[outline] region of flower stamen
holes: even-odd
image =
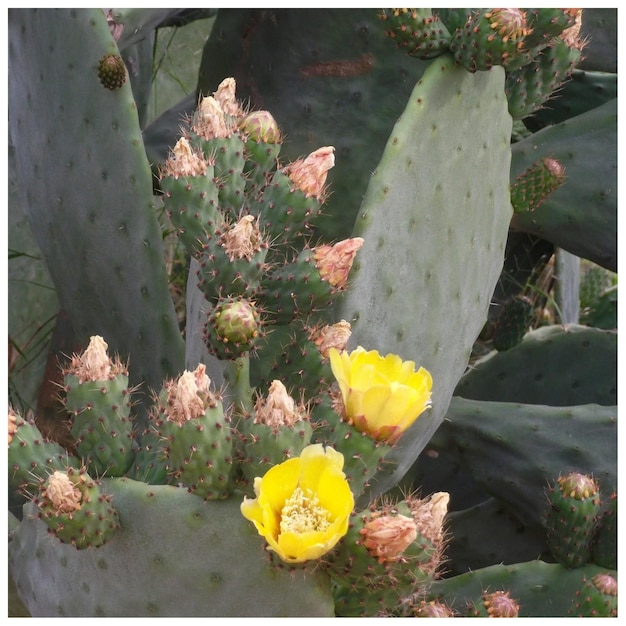
[[[280,528],[281,532],[305,533],[308,532],[321,532],[326,530],[331,524],[330,517],[330,513],[320,505],[318,497],[314,494],[311,498],[307,496],[300,487],[297,487],[292,494],[286,501],[282,511],[282,518],[280,524]]]

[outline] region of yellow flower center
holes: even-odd
[[[282,515],[280,525],[280,531],[297,533],[316,532],[324,531],[329,527],[331,523],[329,519],[330,513],[319,504],[318,498],[315,494],[312,498],[307,497],[300,487],[297,487],[291,496],[286,501],[282,511]]]

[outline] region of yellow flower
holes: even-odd
[[[340,352],[333,348],[329,352],[331,367],[340,389],[343,400],[346,419],[359,431],[367,433],[376,440],[392,444],[396,442],[402,434],[431,404],[432,377],[428,371],[422,367],[415,371],[415,363],[411,361],[403,361],[398,355],[390,354],[383,357],[376,350],[366,351],[360,346],[350,353],[346,351]]]
[[[268,548],[276,552],[283,561],[294,563],[319,558],[332,549],[347,532],[350,513],[354,506],[354,498],[342,469],[344,460],[342,454],[330,447],[325,447],[321,444],[313,444],[305,447],[301,454],[273,467],[262,477],[255,478],[254,487],[256,499],[245,498],[241,505],[241,512],[248,520],[252,521],[260,535],[269,543]]]

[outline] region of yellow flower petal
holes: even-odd
[[[356,428],[367,433],[375,439],[392,443],[431,405],[432,378],[429,372],[422,367],[415,371],[415,362],[402,360],[398,355],[390,354],[382,357],[377,350],[366,351],[360,346],[350,354],[345,351],[340,353],[334,349],[329,352],[331,368],[340,388],[346,416]]]
[[[349,517],[354,505],[354,498],[342,469],[344,461],[342,454],[332,448],[314,443],[303,450],[300,457],[294,458],[272,468],[260,479],[255,479],[255,499],[245,498],[240,507],[242,514],[254,524],[259,534],[265,538],[269,547],[287,562],[299,562],[320,557],[334,547],[347,531]]]

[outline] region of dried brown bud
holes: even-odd
[[[231,261],[243,258],[250,260],[256,253],[262,249],[262,240],[257,219],[251,215],[244,215],[236,224],[225,231],[221,238],[221,244],[228,255]]]
[[[351,334],[351,326],[349,322],[343,320],[332,325],[326,325],[320,330],[314,333],[312,340],[317,346],[323,357],[328,358],[328,352],[331,348],[335,348],[339,351],[345,350]]]
[[[288,393],[283,383],[278,380],[274,380],[271,384],[266,398],[259,398],[255,405],[255,413],[254,424],[264,424],[275,429],[285,426],[290,428],[298,422],[309,418],[303,406],[298,406],[295,401]]]
[[[561,37],[570,48],[575,48],[582,50],[586,42],[579,37],[582,24],[582,9],[569,9],[570,14],[575,14],[575,23],[570,27],[566,29],[561,33]]]
[[[345,287],[356,254],[363,244],[364,240],[359,237],[341,241],[333,245],[324,245],[313,248],[313,254],[317,268],[320,274],[321,278],[329,283],[334,287],[340,289]]]
[[[447,513],[450,496],[447,492],[437,492],[422,500],[418,499],[408,499],[407,501],[411,509],[412,515],[418,526],[420,533],[434,542],[438,542],[442,540],[444,532],[443,527],[444,519]]]
[[[225,115],[236,117],[240,117],[244,114],[242,108],[236,97],[236,82],[234,78],[230,77],[222,81],[213,95]]]
[[[43,499],[51,504],[58,514],[69,514],[81,508],[82,495],[80,489],[76,486],[65,472],[56,471],[49,476],[42,491],[42,495]]]
[[[215,138],[224,138],[228,137],[232,134],[233,130],[232,124],[226,120],[225,114],[217,100],[211,96],[207,96],[202,99],[195,114],[192,126],[193,130],[206,141]]]
[[[167,386],[167,406],[165,410],[168,420],[181,424],[191,419],[196,419],[202,416],[208,408],[216,405],[217,400],[210,390],[210,378],[205,374],[205,364],[199,364],[194,372],[186,371],[175,381],[171,381]]]
[[[401,559],[405,550],[417,538],[417,525],[413,519],[402,515],[383,515],[374,516],[364,524],[364,528],[359,531],[363,536],[363,543],[372,557],[377,559],[379,563],[393,562]]]
[[[207,169],[208,163],[202,154],[193,150],[186,137],[181,137],[174,147],[169,157],[162,168],[161,177],[166,176],[170,176],[174,178],[205,175]]]
[[[81,383],[91,381],[100,381],[111,380],[121,373],[126,373],[126,369],[118,359],[112,360],[107,353],[108,345],[101,336],[91,336],[89,345],[86,350],[80,355],[74,354],[68,367],[64,373],[75,375]]]
[[[298,160],[287,166],[284,171],[288,176],[297,188],[301,190],[307,197],[313,196],[321,200],[324,195],[324,190],[328,171],[334,166],[334,147],[322,147],[312,153],[304,159]]]

